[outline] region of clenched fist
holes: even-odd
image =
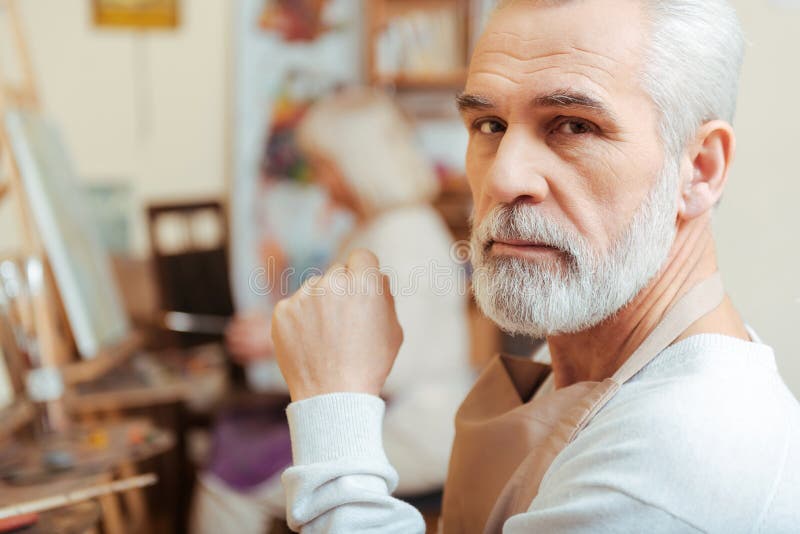
[[[357,250],[350,255],[346,265],[334,265],[324,276],[311,279],[293,296],[280,302],[275,308],[272,323],[272,334],[276,357],[294,402],[318,395],[337,392],[349,392],[379,394],[392,367],[403,338],[402,330],[398,322],[387,276],[380,273],[378,259],[369,251]]]

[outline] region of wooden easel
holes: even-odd
[[[25,257],[33,256],[41,258],[46,270],[45,298],[37,304],[36,329],[40,350],[47,363],[61,367],[66,385],[94,379],[121,363],[142,345],[142,335],[134,331],[115,346],[105,347],[90,360],[77,360],[75,346],[49,264],[46,250],[37,229],[26,194],[19,167],[14,157],[5,124],[6,111],[13,108],[40,112],[40,101],[34,77],[28,46],[23,34],[17,0],[0,0],[0,23],[4,22],[9,28],[14,50],[19,61],[22,78],[16,85],[12,84],[0,63],[0,206],[5,202],[11,202],[16,209],[21,226],[23,241],[20,252]]]
[[[11,201],[16,208],[21,226],[23,240],[20,251],[24,257],[36,256],[42,259],[43,263],[47,266],[46,255],[41,239],[35,229],[35,224],[25,194],[19,168],[11,150],[11,146],[5,127],[5,112],[11,107],[35,110],[39,111],[39,99],[33,76],[33,70],[27,45],[23,36],[18,8],[15,0],[0,0],[0,10],[5,11],[5,17],[21,67],[22,81],[14,87],[8,80],[0,64],[0,121],[0,163],[2,170],[0,181],[0,201]],[[37,335],[42,356],[48,364],[61,366],[69,362],[72,342],[67,330],[63,326],[64,315],[58,299],[50,269],[46,266],[45,297],[34,305],[37,309],[35,320]]]
[[[32,68],[26,43],[23,37],[18,8],[14,0],[0,0],[0,22],[5,22],[17,54],[22,72],[22,81],[14,87],[9,81],[0,63],[0,205],[12,203],[12,208],[16,209],[22,232],[22,241],[20,253],[24,257],[36,256],[44,259],[43,246],[34,228],[34,224],[25,195],[18,166],[13,156],[5,127],[5,111],[12,106],[38,110],[39,101],[37,92],[33,79]],[[46,267],[45,291],[48,301],[35,303],[38,310],[35,319],[37,331],[41,336],[40,343],[42,354],[46,356],[48,363],[59,365],[66,363],[68,357],[67,352],[72,340],[65,340],[57,327],[58,314],[51,298],[54,294],[52,277]],[[0,429],[0,437],[9,433],[29,421],[33,413],[28,402],[24,399],[18,399],[8,412],[17,416],[8,419],[14,423]]]
[[[55,365],[61,368],[68,394],[70,387],[79,382],[91,380],[102,375],[122,362],[141,346],[142,336],[134,331],[117,345],[104,349],[91,360],[75,361],[77,352],[49,264],[46,250],[37,229],[26,194],[19,166],[14,156],[5,123],[6,113],[10,108],[40,111],[40,103],[27,44],[23,34],[17,0],[0,0],[0,25],[8,27],[21,69],[22,81],[12,86],[0,63],[0,205],[11,202],[18,213],[23,239],[20,252],[24,258],[34,256],[41,259],[46,271],[44,297],[35,302],[35,325],[40,352],[46,365]],[[147,515],[145,497],[138,488],[122,492],[130,518],[124,518],[116,495],[106,493],[99,498],[103,516],[104,532],[112,534],[142,531]],[[30,420],[32,413],[29,402],[22,400],[9,410],[7,414],[0,414],[0,440]],[[103,420],[113,421],[119,418],[118,412],[112,411],[103,415],[95,414],[81,417],[85,422]],[[126,463],[119,468],[117,475],[126,478],[135,477],[137,473],[134,463]],[[9,425],[1,419],[3,415],[14,416]]]

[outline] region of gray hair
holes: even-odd
[[[646,64],[642,77],[643,86],[654,102],[660,113],[660,133],[670,155],[677,157],[702,124],[708,121],[718,119],[732,123],[736,108],[740,70],[743,59],[745,43],[741,26],[735,11],[727,0],[638,0],[646,5],[652,30],[646,53]],[[539,5],[555,5],[575,0],[534,0]],[[498,10],[519,0],[500,0]]]
[[[352,87],[338,93],[326,96],[314,104],[308,111],[298,127],[297,142],[303,150],[325,156],[335,164],[352,192],[360,200],[362,207],[372,215],[395,208],[431,202],[439,192],[439,183],[433,167],[417,147],[411,126],[393,100],[383,92],[363,87]]]

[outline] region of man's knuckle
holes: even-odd
[[[278,301],[275,306],[273,310],[273,323],[280,322],[286,313],[287,300],[283,299],[285,300]]]

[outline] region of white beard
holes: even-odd
[[[485,314],[507,332],[541,338],[551,335],[578,332],[599,324],[625,306],[651,281],[666,261],[675,238],[676,206],[679,177],[677,162],[671,161],[662,169],[656,183],[626,228],[605,254],[599,254],[581,234],[560,227],[542,215],[534,205],[522,203],[496,206],[473,231],[471,240],[474,266],[473,289],[478,305]],[[532,261],[510,256],[491,257],[487,255],[487,244],[494,239],[523,239],[542,243],[562,250],[559,260]]]

